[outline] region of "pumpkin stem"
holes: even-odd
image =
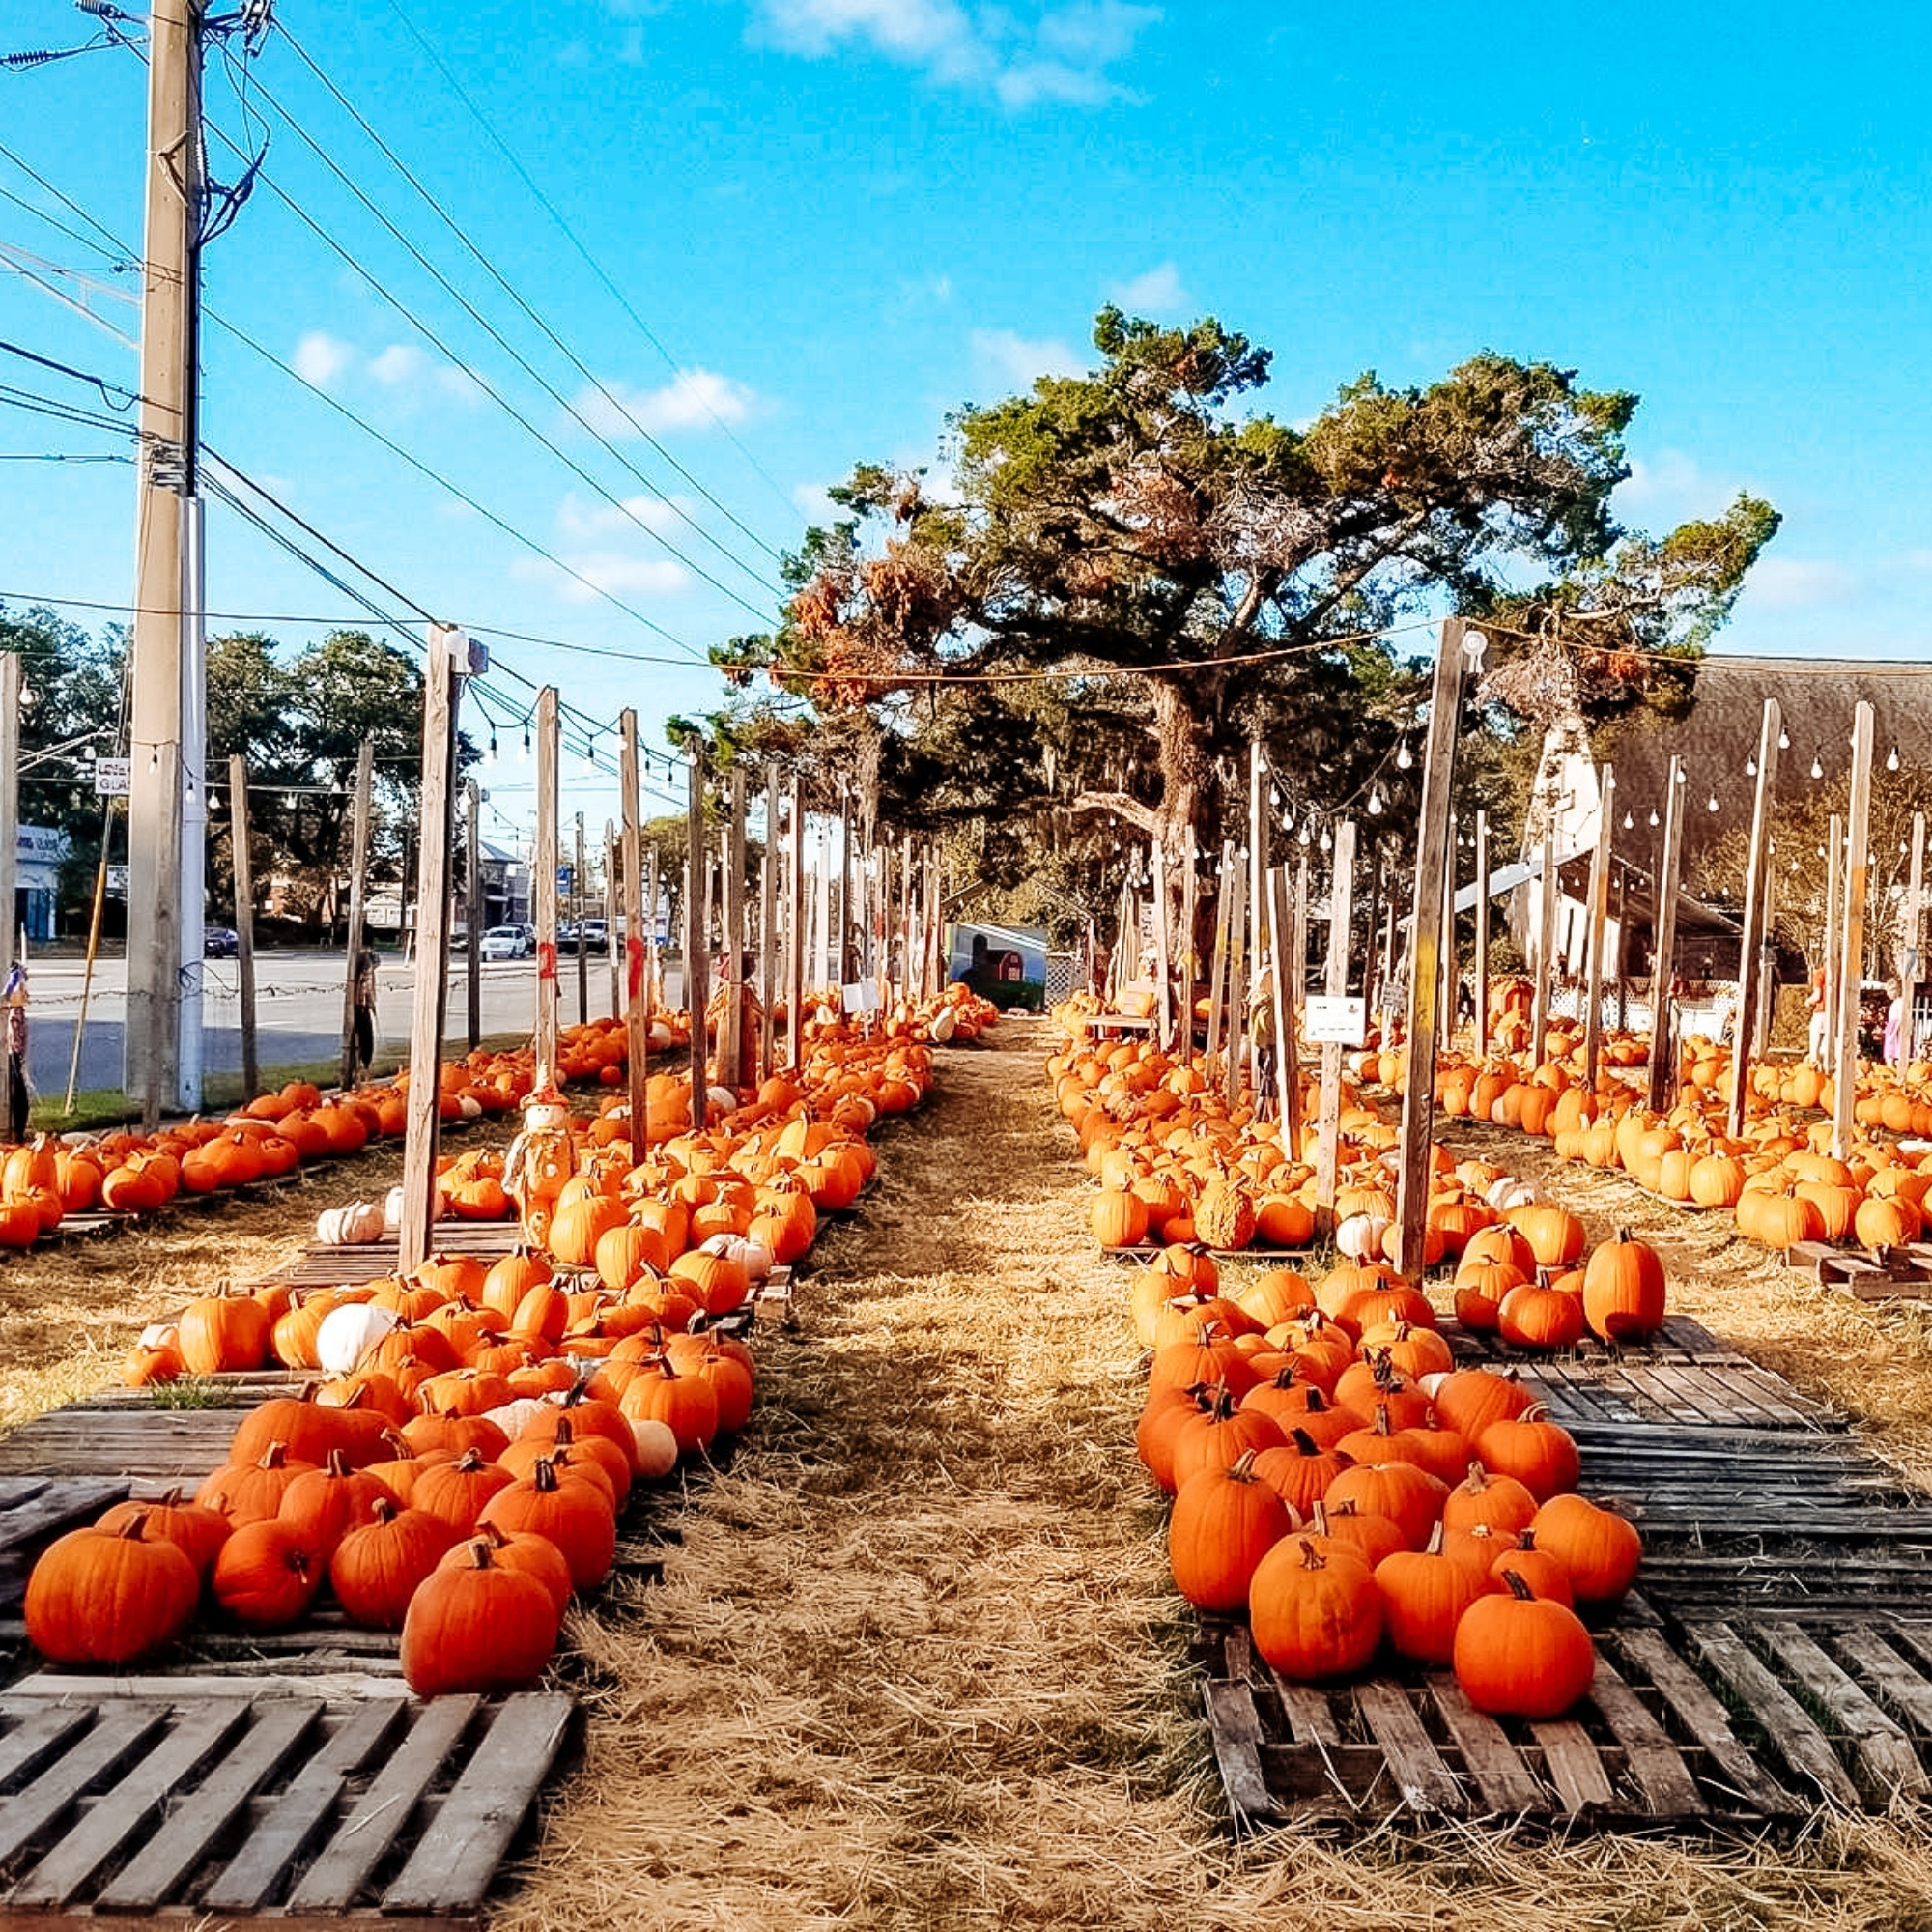
[[[393,1520],[397,1514],[396,1505],[386,1496],[379,1496],[372,1501],[371,1512],[377,1520],[385,1524]]]
[[[1434,1526],[1424,1553],[1432,1555],[1441,1555],[1443,1550],[1445,1533],[1441,1522],[1438,1519]]]
[[[468,1545],[472,1567],[480,1570],[494,1567],[493,1547],[488,1539],[479,1537]]]
[[[1503,1580],[1514,1597],[1520,1601],[1526,1602],[1535,1601],[1535,1593],[1527,1581],[1517,1569],[1505,1567],[1501,1573]]]
[[[1297,1428],[1290,1432],[1290,1439],[1303,1457],[1314,1457],[1322,1453],[1321,1447],[1306,1430]]]
[[[1255,1475],[1253,1467],[1258,1452],[1252,1448],[1243,1452],[1226,1472],[1231,1479],[1242,1482],[1253,1482],[1259,1480]]]
[[[1482,1493],[1489,1486],[1485,1465],[1478,1460],[1472,1460],[1468,1465],[1464,1488],[1472,1493]]]
[[[147,1513],[143,1511],[132,1515],[117,1534],[124,1540],[142,1541],[148,1518]],[[172,1492],[174,1497],[179,1497],[180,1491]]]
[[[539,1458],[533,1463],[530,1480],[539,1492],[548,1492],[557,1489],[557,1478],[554,1461],[549,1458]]]
[[[454,1465],[460,1472],[472,1473],[486,1464],[478,1447],[472,1446],[467,1450]]]
[[[1318,1570],[1326,1567],[1326,1560],[1311,1541],[1305,1538],[1301,1540],[1302,1565],[1303,1569]],[[1320,1520],[1320,1504],[1317,1508],[1317,1520]]]
[[[347,1477],[350,1473],[350,1466],[342,1449],[335,1447],[327,1451],[325,1464],[327,1471],[330,1476],[338,1479]]]
[[[283,1467],[286,1460],[287,1445],[285,1441],[275,1440],[270,1443],[260,1458],[258,1466],[271,1469]]]

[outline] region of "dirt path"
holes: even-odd
[[[585,1765],[553,1799],[522,1890],[493,1921],[498,1929],[623,1927],[796,1932],[811,1928],[1230,1928],[1513,1926],[1522,1932],[1603,1926],[1932,1926],[1921,1843],[1882,1825],[1826,1820],[1797,1847],[1583,1837],[1567,1847],[1489,1832],[1380,1833],[1354,1849],[1312,1833],[1282,1833],[1243,1848],[1227,1837],[1183,1662],[1186,1624],[1165,1579],[1158,1508],[1131,1455],[1138,1388],[1122,1275],[1085,1241],[1078,1170],[1042,1077],[1043,1029],[1004,1022],[993,1043],[942,1056],[941,1086],[923,1112],[881,1138],[879,1178],[855,1219],[824,1236],[800,1290],[799,1333],[761,1339],[759,1411],[733,1467],[689,1499],[665,1585],[572,1617],[573,1668],[593,1705]]]

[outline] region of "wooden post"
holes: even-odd
[[[1294,1011],[1289,996],[1289,947],[1294,922],[1288,908],[1288,872],[1285,866],[1270,867],[1265,875],[1272,959],[1272,999],[1276,1047],[1276,1113],[1282,1149],[1291,1160],[1298,1156],[1299,1076],[1294,1027]]]
[[[1187,829],[1183,855],[1181,924],[1179,947],[1179,1048],[1184,1062],[1191,1063],[1194,1053],[1196,998],[1200,968],[1196,936],[1199,853],[1195,832],[1191,824]]]
[[[1489,1046],[1489,1006],[1490,882],[1489,829],[1486,810],[1477,810],[1475,828],[1473,1003],[1475,1010],[1474,1025],[1475,1055],[1480,1060],[1487,1057]]]
[[[1269,822],[1266,809],[1268,783],[1264,757],[1259,738],[1250,744],[1249,825],[1247,846],[1249,862],[1247,899],[1250,921],[1249,957],[1258,960],[1268,927],[1268,900],[1265,878],[1269,867]]]
[[[1683,796],[1685,789],[1679,756],[1672,754],[1666,777],[1666,796],[1661,858],[1655,882],[1655,942],[1651,1003],[1651,1047],[1646,1103],[1652,1112],[1664,1112],[1676,1085],[1672,988],[1683,831]]]
[[[1829,1074],[1835,1063],[1836,1045],[1839,1036],[1843,977],[1840,967],[1840,938],[1842,927],[1842,867],[1844,848],[1844,823],[1841,815],[1833,813],[1829,820],[1826,923],[1824,941],[1827,976],[1826,996],[1826,1041],[1823,1051],[1824,1065],[1820,1070]]]
[[[572,904],[576,942],[579,1026],[586,1025],[588,1017],[588,949],[584,926],[585,821],[581,810],[575,815],[575,842],[572,880]]]
[[[1157,838],[1151,848],[1154,903],[1155,998],[1153,1012],[1156,1043],[1163,1052],[1172,1050],[1174,1039],[1174,1002],[1171,976],[1172,946],[1167,867],[1164,848]]]
[[[1602,1042],[1602,961],[1608,919],[1610,867],[1613,844],[1613,810],[1616,788],[1613,769],[1607,762],[1600,769],[1599,833],[1589,877],[1588,942],[1589,951],[1586,975],[1585,1053],[1585,1087],[1594,1094]]]
[[[770,1077],[773,1069],[773,1009],[777,985],[776,905],[776,878],[779,821],[779,796],[776,766],[768,761],[764,768],[764,830],[759,887],[759,989],[761,1009],[759,1026],[758,1064],[760,1080]]]
[[[364,945],[366,886],[372,822],[374,741],[367,737],[360,744],[354,802],[343,1009],[340,1084],[346,1089],[353,1085],[355,962]]]
[[[1246,853],[1237,853],[1233,880],[1234,901],[1231,911],[1228,954],[1228,994],[1225,1069],[1225,1095],[1231,1112],[1239,1105],[1243,1068],[1244,1032],[1248,983],[1246,943],[1249,911],[1247,903],[1249,879]]]
[[[647,1060],[649,1041],[646,922],[655,932],[655,905],[646,913],[642,863],[637,711],[627,708],[619,713],[619,771],[623,919],[624,1000],[630,1135],[634,1161],[642,1161],[648,1145]],[[610,939],[613,959],[619,948],[617,920],[611,919]]]
[[[465,782],[466,891],[466,1038],[472,1052],[479,1045],[482,1028],[481,938],[488,915],[482,868],[480,821],[481,796],[477,781],[470,780]]]
[[[1317,1234],[1327,1235],[1334,1231],[1339,1151],[1339,1119],[1343,1047],[1332,1041],[1321,1046],[1321,1078],[1316,1163]],[[1335,829],[1329,901],[1329,924],[1324,989],[1330,998],[1347,995],[1356,831],[1353,820],[1343,820]]]
[[[536,928],[536,970],[533,1037],[537,1084],[560,1079],[557,1063],[558,1012],[558,976],[557,972],[559,839],[558,835],[560,730],[556,689],[546,686],[538,695],[535,713],[536,761],[536,830],[532,862],[533,919]]]
[[[1224,989],[1230,930],[1230,908],[1234,856],[1232,844],[1224,840],[1216,879],[1214,941],[1209,975],[1208,1032],[1204,1055],[1204,1068],[1210,1066],[1221,1038],[1224,1010]]]
[[[1545,1059],[1546,1039],[1555,987],[1554,962],[1557,904],[1560,894],[1556,838],[1557,796],[1552,792],[1542,844],[1537,950],[1532,1014],[1530,1060],[1534,1066]]]
[[[1833,1155],[1841,1162],[1848,1158],[1854,1135],[1859,1055],[1858,1038],[1869,877],[1869,831],[1874,716],[1872,704],[1861,699],[1855,707],[1844,903],[1845,911],[1841,963],[1842,991],[1836,1052]]]
[[[247,800],[247,765],[244,753],[235,753],[229,758],[230,815],[233,864],[243,1104],[254,1099],[260,1092],[253,915],[252,859]]]
[[[743,993],[745,981],[745,777],[742,765],[734,765],[729,777],[726,817],[722,839],[721,898],[722,948],[724,960],[725,1008],[720,1017],[719,1047],[721,1084],[737,1089],[743,1063]]]
[[[1395,1267],[1405,1278],[1418,1283],[1424,1271],[1436,1048],[1435,987],[1441,941],[1442,880],[1452,869],[1449,807],[1462,717],[1462,695],[1466,663],[1464,622],[1454,617],[1443,621],[1432,690],[1428,733],[1423,753],[1418,845],[1411,917],[1411,962],[1406,1029],[1407,1067],[1400,1123]]]
[[[853,812],[849,786],[841,782],[839,789],[839,855],[835,980],[841,989],[853,980],[850,940],[854,922],[851,918]]]
[[[398,1240],[398,1273],[408,1275],[427,1260],[432,1236],[440,1104],[440,1056],[446,1015],[450,913],[449,870],[453,837],[453,786],[460,684],[454,654],[459,632],[442,625],[431,625],[426,668],[416,900],[417,936]]]
[[[804,859],[804,820],[800,778],[794,773],[789,789],[787,828],[786,991],[787,1065],[795,1074],[802,1065],[802,1033],[805,970],[803,950],[805,907]]]
[[[1363,962],[1362,984],[1368,1025],[1378,1029],[1382,1026],[1377,993],[1381,962],[1378,956],[1386,856],[1382,839],[1378,838],[1372,842],[1368,867],[1369,886],[1366,925],[1366,946]]]
[[[607,937],[606,952],[610,984],[610,1017],[619,1020],[625,1013],[623,990],[623,945],[621,940],[620,871],[618,834],[612,821],[607,818],[603,838],[604,867],[603,910]]]
[[[1628,899],[1629,863],[1625,861],[1620,863],[1617,875],[1616,924],[1617,928],[1616,972],[1617,1030],[1622,1033],[1628,1029]]]
[[[655,1015],[655,1001],[660,995],[662,983],[657,912],[667,889],[662,878],[660,853],[654,842],[643,860],[643,975],[639,999],[647,1039]],[[667,944],[668,940],[668,923],[667,920]]]
[[[1921,951],[1924,893],[1925,813],[1920,810],[1914,814],[1910,852],[1910,869],[1904,910],[1902,957],[1899,962],[1901,984],[1910,1002],[1912,988],[1924,979]]]
[[[1458,829],[1457,813],[1450,811],[1444,844],[1444,862],[1441,885],[1441,907],[1438,1039],[1445,1043],[1453,1039],[1459,969],[1455,916],[1456,843]]]
[[[1743,1135],[1750,1068],[1766,1043],[1760,1032],[1760,994],[1770,976],[1763,954],[1769,932],[1770,857],[1771,826],[1782,720],[1778,701],[1767,698],[1763,703],[1742,935],[1740,939],[1739,993],[1733,1032],[1732,1090],[1727,1127],[1732,1139]]]
[[[707,1118],[709,1076],[707,1064],[708,942],[701,885],[707,873],[704,811],[706,770],[702,748],[694,743],[689,753],[687,835],[690,857],[684,949],[684,980],[691,1029],[689,1076],[692,1127],[701,1132]]]

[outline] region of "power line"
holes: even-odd
[[[339,242],[275,179],[264,173],[259,178],[310,231],[511,419],[613,508],[692,573],[760,622],[769,622],[769,612],[754,606],[672,544],[567,452],[440,336],[362,261]],[[261,88],[288,124],[375,218],[418,264],[558,407],[562,408],[646,487],[656,488],[502,336],[341,169],[305,129]],[[766,588],[761,578],[667,498],[668,507]],[[233,154],[242,155],[236,144],[217,128],[216,133]]]
[[[102,256],[108,263],[112,271],[122,273],[138,271],[138,265],[127,259],[124,252],[107,246],[48,213],[36,204],[5,187],[0,185],[0,197],[19,208],[55,230],[66,238]]]
[[[527,318],[611,407],[615,408],[653,450],[745,537],[778,563],[781,554],[746,525],[721,501],[651,434],[629,407],[604,384],[510,283],[466,231],[377,132],[363,115],[283,24],[282,39],[442,223]],[[264,87],[263,93],[286,119],[289,111]],[[687,518],[694,529],[715,543],[701,527]]]
[[[35,169],[4,142],[0,142],[0,156],[34,182],[71,213],[103,237],[120,259],[134,266],[138,266],[138,258],[99,220]]]
[[[641,336],[677,376],[687,372],[651,328],[519,159],[429,41],[404,12],[398,0],[388,0],[392,11],[420,47],[449,88],[583,263],[634,325]],[[792,518],[798,517],[798,506],[707,401],[705,412]]]

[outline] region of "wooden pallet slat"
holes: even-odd
[[[1932,1738],[1932,1685],[1888,1642],[1877,1629],[1860,1626],[1833,1632],[1833,1643],[1838,1652],[1856,1665],[1880,1701],[1918,1732]]]
[[[288,1902],[289,1911],[343,1912],[355,1905],[370,1874],[408,1823],[433,1780],[473,1719],[481,1700],[471,1694],[439,1697],[424,1707],[404,1742],[352,1809],[322,1853],[298,1884]]]
[[[1382,1750],[1405,1807],[1419,1812],[1437,1812],[1452,1816],[1464,1816],[1468,1806],[1462,1787],[1429,1737],[1409,1698],[1400,1687],[1386,1681],[1371,1679],[1356,1687],[1356,1704],[1373,1738]]]
[[[1270,1677],[1288,1723],[1291,1737],[1297,1743],[1337,1747],[1343,1740],[1326,1692],[1314,1686],[1293,1682],[1271,1671]]]
[[[507,1698],[441,1805],[434,1832],[424,1836],[382,1899],[384,1914],[473,1911],[479,1907],[492,1876],[532,1804],[563,1743],[575,1708],[569,1697],[554,1693],[525,1692]]]
[[[37,1702],[23,1709],[10,1704],[4,1708],[7,1715],[20,1719],[0,1743],[0,1786],[17,1784],[35,1776],[43,1767],[94,1720],[91,1709],[49,1706]]]
[[[1772,1745],[1793,1774],[1813,1784],[1823,1797],[1853,1809],[1860,1808],[1860,1793],[1822,1732],[1788,1691],[1728,1624],[1720,1621],[1687,1626],[1687,1636],[1704,1662],[1754,1712]]]
[[[1685,1818],[1706,1813],[1707,1805],[1683,1756],[1657,1720],[1601,1650],[1590,1698],[1624,1750],[1626,1766],[1653,1817]]]
[[[1453,1673],[1432,1672],[1427,1682],[1445,1727],[1481,1797],[1486,1813],[1515,1817],[1546,1808],[1547,1793],[1494,1719],[1475,1709]]]
[[[1616,1802],[1614,1787],[1594,1745],[1579,1722],[1568,1719],[1531,1722],[1530,1731],[1543,1751],[1544,1771],[1561,1799],[1565,1812],[1571,1815],[1611,1809]]]
[[[1852,1744],[1853,1751],[1870,1785],[1883,1800],[1896,1793],[1918,1797],[1932,1788],[1907,1735],[1882,1710],[1810,1637],[1795,1625],[1779,1619],[1760,1619],[1749,1627]]]
[[[1249,1819],[1270,1819],[1281,1814],[1265,1780],[1259,1754],[1264,1733],[1248,1683],[1208,1679],[1202,1686],[1211,1743],[1230,1805],[1237,1824]]]
[[[21,1790],[0,1803],[0,1866],[12,1861],[32,1841],[72,1806],[82,1794],[144,1747],[165,1719],[162,1707],[128,1707],[110,1721],[95,1722],[68,1752],[47,1766]]]
[[[155,1814],[247,1719],[249,1706],[244,1697],[194,1703],[40,1861],[9,1896],[8,1904],[18,1907],[63,1907],[99,1869],[147,1826]]]
[[[397,1700],[368,1703],[351,1714],[325,1747],[304,1765],[253,1831],[237,1854],[208,1887],[200,1902],[210,1912],[245,1913],[259,1909],[296,1860],[306,1850],[340,1799],[346,1779],[362,1770],[390,1739],[406,1710]]]
[[[275,1700],[254,1706],[255,1722],[237,1747],[222,1757],[194,1792],[171,1809],[164,1829],[155,1833],[96,1896],[96,1905],[102,1910],[153,1913],[168,1900],[175,1888],[207,1855],[209,1848],[320,1719],[324,1708],[319,1700]]]
[[[1615,1639],[1624,1656],[1642,1672],[1710,1760],[1715,1776],[1757,1814],[1768,1817],[1791,1816],[1810,1808],[1769,1776],[1733,1733],[1725,1708],[1696,1673],[1669,1646],[1661,1631],[1619,1629]]]

